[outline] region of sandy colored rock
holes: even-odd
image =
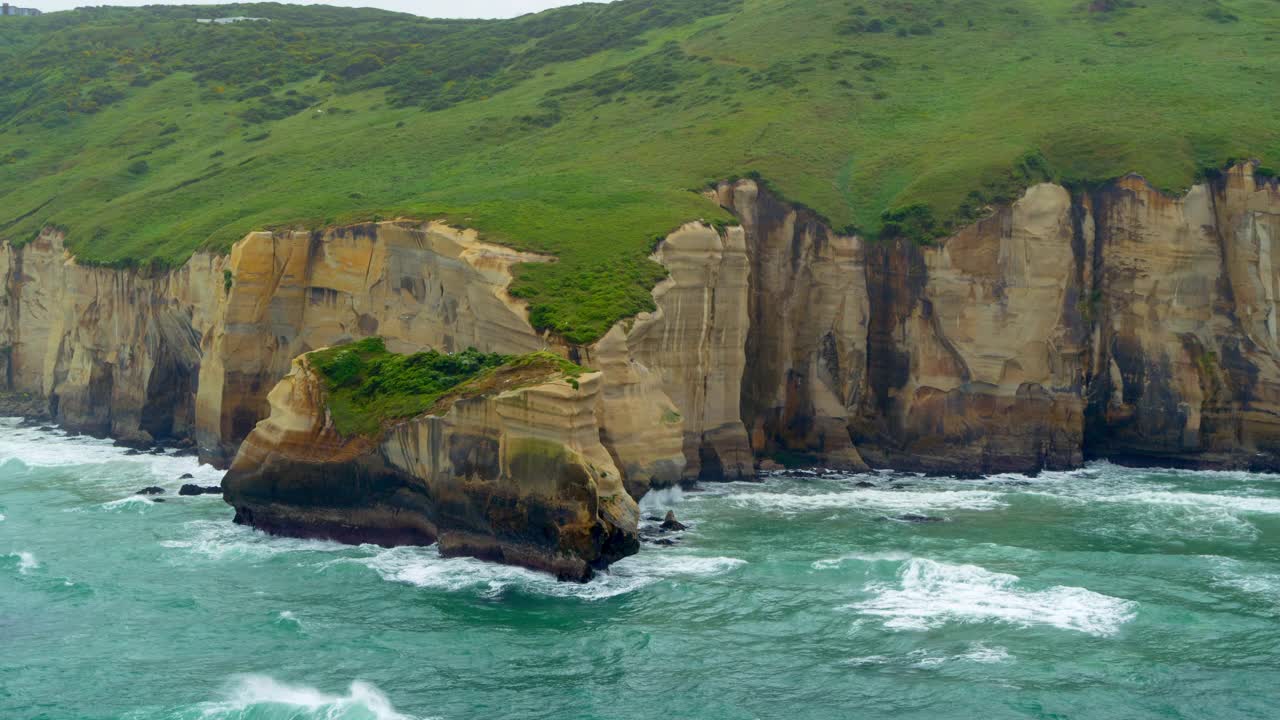
[[[223,483],[227,501],[236,508],[236,520],[273,533],[389,545],[438,543],[444,555],[468,555],[552,572],[563,579],[587,580],[595,570],[637,550],[638,506],[624,489],[621,474],[602,443],[595,413],[602,382],[599,373],[582,375],[574,386],[557,371],[500,370],[494,381],[497,388],[483,394],[464,394],[439,413],[397,422],[377,437],[342,437],[328,420],[323,386],[303,355],[269,395],[271,413],[246,439]],[[513,376],[514,389],[500,388]]]
[[[1058,185],[1032,186],[1017,202],[930,248],[902,242],[878,246],[872,253],[869,281],[875,303],[869,338],[871,368],[862,412],[854,424],[859,448],[874,464],[912,470],[979,473],[1075,467],[1082,462],[1085,366],[1088,335],[1081,302],[1085,295],[1085,265],[1089,249],[1077,239],[1072,196]]]
[[[834,233],[813,213],[783,203],[749,179],[737,183],[720,185],[716,196],[721,205],[734,211],[741,221],[750,263],[749,328],[745,350],[750,360],[742,382],[742,419],[751,433],[754,452],[769,456],[783,451],[832,467],[855,471],[866,467],[850,438],[848,417],[858,406],[865,380],[866,342],[870,311],[863,240]]]
[[[709,226],[691,223],[670,234],[659,246],[653,258],[667,268],[671,275],[653,290],[657,311],[640,315],[630,325],[625,342],[632,359],[661,377],[661,386],[683,419],[684,478],[735,479],[753,476],[753,459],[741,413],[741,380],[747,364],[745,346],[748,329],[748,263],[745,238],[741,228],[730,228],[724,236]]]
[[[638,500],[651,487],[668,487],[680,482],[686,463],[684,448],[684,415],[663,390],[663,377],[629,355],[624,327],[620,323],[586,351],[581,362],[602,373],[602,388],[597,413],[601,423],[602,439],[622,470],[628,493]]]
[[[1165,196],[1134,175],[1089,197],[1089,207],[1098,228],[1100,268],[1096,298],[1098,323],[1095,341],[1089,452],[1121,461],[1201,466],[1280,469],[1280,357],[1277,353],[1275,290],[1280,279],[1274,253],[1280,234],[1280,191],[1274,181],[1256,181],[1250,165],[1242,165],[1178,198]]]

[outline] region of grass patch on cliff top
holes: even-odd
[[[1177,192],[1232,158],[1260,157],[1272,168],[1280,159],[1280,3],[1275,0],[1169,0],[1145,3],[1074,0],[622,0],[611,4],[574,6],[506,21],[440,21],[379,11],[266,4],[216,7],[98,8],[0,20],[0,239],[24,243],[49,224],[67,228],[70,246],[83,261],[113,265],[176,266],[200,248],[223,251],[250,230],[404,217],[439,219],[479,229],[485,238],[561,258],[518,270],[512,293],[528,300],[533,323],[581,343],[599,337],[616,320],[653,308],[649,291],[665,272],[647,259],[657,239],[688,220],[725,221],[727,214],[697,192],[710,181],[756,173],[788,198],[817,210],[840,229],[930,241],[1042,179],[1085,183],[1141,172],[1158,187]],[[268,16],[273,23],[197,26],[195,17]]]
[[[336,429],[344,436],[377,435],[388,422],[418,416],[433,410],[448,396],[510,388],[510,383],[498,388],[485,381],[499,374],[520,378],[559,373],[573,386],[584,369],[548,351],[515,356],[479,352],[473,348],[453,354],[432,351],[403,355],[388,351],[382,338],[370,337],[357,342],[313,352],[308,355],[311,366],[325,382],[328,395],[328,407]]]

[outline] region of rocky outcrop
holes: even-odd
[[[52,229],[24,247],[0,246],[0,274],[6,286],[4,313],[0,313],[0,371],[5,390],[39,396],[54,418],[71,429],[142,443],[187,436],[197,440],[202,459],[226,466],[242,440],[268,412],[266,396],[300,353],[378,333],[394,351],[431,347],[450,352],[472,346],[485,351],[521,353],[543,348],[543,340],[527,323],[522,305],[505,295],[512,265],[543,258],[478,241],[475,234],[441,225],[386,222],[316,232],[251,233],[226,256],[199,253],[177,270],[162,272],[81,266],[64,250],[62,233]]]
[[[438,223],[423,225],[386,222],[310,232],[252,233],[233,248],[227,266],[229,287],[215,325],[204,335],[204,360],[200,369],[196,440],[206,456],[221,463],[231,460],[240,442],[267,413],[266,395],[289,368],[294,357],[312,350],[374,335],[382,335],[393,352],[432,348],[448,352],[474,347],[486,352],[523,353],[543,348],[545,342],[527,323],[522,305],[505,295],[512,265],[544,258],[481,242],[473,231],[460,231]]]
[[[324,386],[303,355],[269,395],[271,413],[246,439],[223,483],[226,500],[236,508],[236,521],[274,533],[391,545],[437,543],[444,556],[467,555],[548,571],[563,579],[587,580],[596,568],[638,550],[638,507],[623,487],[622,474],[601,442],[596,413],[602,381],[599,373],[585,374],[570,382],[556,367],[540,364],[505,367],[437,404],[429,414],[393,424],[376,437],[342,437],[328,416]]]
[[[789,454],[798,459],[847,470],[865,469],[865,464],[850,439],[848,418],[861,399],[867,365],[867,334],[871,311],[863,240],[833,233],[813,212],[788,205],[762,189],[752,180],[718,186],[716,196],[721,205],[735,212],[742,224],[750,264],[746,353],[750,361],[741,381],[741,417],[750,433],[752,448],[759,455]]]

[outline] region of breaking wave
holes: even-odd
[[[793,513],[837,509],[865,509],[886,512],[933,512],[951,510],[971,510],[978,511],[999,509],[1006,506],[1001,493],[982,490],[951,490],[933,491],[860,489],[847,491],[806,494],[775,492],[751,492],[729,495],[729,501],[738,505],[786,513]]]
[[[332,695],[311,687],[290,685],[265,675],[247,675],[238,677],[225,700],[206,704],[200,708],[202,720],[416,720],[410,716],[397,712],[385,694],[372,684],[360,681],[353,682],[345,695]]]
[[[16,559],[16,567],[19,573],[23,575],[29,574],[32,570],[39,568],[39,564],[35,556],[31,552],[23,551],[11,552],[7,557]]]
[[[619,561],[587,583],[559,582],[551,575],[522,568],[492,563],[465,557],[445,558],[433,547],[403,547],[386,549],[372,557],[356,560],[376,571],[383,579],[429,589],[449,591],[476,590],[484,597],[497,597],[510,590],[551,597],[571,597],[589,601],[601,600],[625,594],[665,579],[694,576],[710,576],[724,573],[746,564],[743,560],[726,557],[705,557],[681,554],[670,551],[647,551]]]
[[[875,597],[847,606],[865,615],[885,618],[884,627],[896,630],[928,630],[953,622],[964,623],[999,622],[1025,627],[1044,625],[1100,636],[1113,635],[1135,615],[1136,603],[1075,587],[1057,586],[1042,590],[1020,588],[1018,576],[988,571],[975,565],[955,565],[916,557],[903,566],[896,583],[872,583],[866,587]]]

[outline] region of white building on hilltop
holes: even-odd
[[[239,16],[231,17],[209,19],[196,19],[196,23],[207,24],[229,24],[241,22],[270,22],[270,19],[266,18]]]
[[[13,6],[8,3],[3,3],[0,7],[0,15],[5,16],[34,16],[41,15],[43,12],[37,9],[25,8],[21,8]]]

